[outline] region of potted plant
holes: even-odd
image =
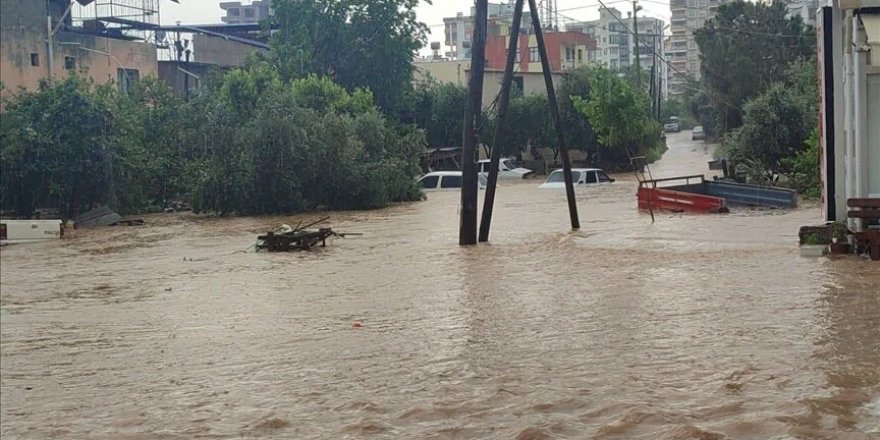
[[[845,254],[850,253],[850,245],[847,240],[847,236],[849,232],[845,224],[836,221],[832,226],[832,242],[830,246],[830,250],[832,254]]]
[[[826,254],[827,247],[821,243],[819,234],[813,232],[806,235],[800,247],[801,256],[808,257],[820,257]]]

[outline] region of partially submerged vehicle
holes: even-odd
[[[729,206],[754,206],[776,208],[797,208],[797,192],[790,189],[741,183],[725,180],[706,180],[703,174],[677,177],[640,181],[637,195],[639,209],[666,210],[678,212],[717,213],[729,212]]]
[[[499,162],[498,179],[522,179],[533,173],[533,170],[526,168],[516,166],[512,160],[508,158],[504,158]],[[478,172],[484,176],[488,176],[490,169],[490,159],[479,160],[478,167]]]
[[[614,182],[615,180],[607,175],[603,170],[596,168],[574,168],[571,170],[572,180],[575,186],[587,186],[606,185]],[[538,187],[540,188],[565,188],[564,170],[560,169],[552,171],[545,182]]]
[[[427,192],[434,191],[441,191],[460,190],[462,186],[462,171],[436,171],[425,174],[417,180],[417,181],[422,190]],[[480,189],[485,189],[487,182],[485,175],[478,175],[478,184]]]
[[[0,244],[24,243],[63,238],[64,234],[64,224],[60,219],[38,220],[24,220],[0,219]]]

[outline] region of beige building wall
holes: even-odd
[[[193,37],[194,55],[194,61],[199,63],[214,64],[221,66],[243,66],[251,55],[261,51],[259,48],[235,41],[208,35],[196,34]]]
[[[46,39],[45,3],[4,0],[0,24],[0,80],[5,86],[4,94],[13,92],[20,87],[33,90],[38,86],[40,81],[49,77],[49,60]],[[62,79],[76,72],[84,72],[99,84],[117,80],[120,68],[136,70],[139,78],[158,75],[156,47],[150,44],[108,38],[73,32],[60,31],[54,35],[54,74],[57,79]],[[14,4],[20,7],[8,7]]]
[[[414,82],[418,83],[423,82],[430,78],[441,83],[451,83],[466,87],[469,79],[470,60],[449,60],[445,61],[414,62]],[[499,94],[503,77],[503,71],[497,70],[495,71],[486,71],[484,77],[483,98],[483,107],[485,108],[491,105],[495,98]],[[539,62],[539,70],[535,72],[516,72],[514,77],[522,77],[523,91],[524,95],[546,94],[546,88]],[[557,88],[563,76],[555,72],[552,76],[554,83]]]

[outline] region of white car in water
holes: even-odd
[[[23,243],[62,238],[64,234],[64,226],[61,220],[56,219],[50,220],[8,220],[4,219],[0,221],[0,245],[16,243]]]
[[[609,177],[603,170],[596,168],[573,168],[571,171],[572,175],[572,179],[575,186],[586,186],[605,185],[614,182],[614,179]],[[564,174],[562,169],[557,169],[550,174],[545,182],[538,188],[565,188]]]
[[[428,173],[418,179],[418,183],[422,190],[426,192],[435,191],[443,191],[460,190],[462,186],[462,171],[437,171]],[[487,182],[486,176],[478,175],[479,189],[485,189]]]
[[[504,158],[499,163],[499,168],[498,179],[522,179],[533,172],[533,170],[516,166],[510,158]],[[490,159],[479,160],[478,167],[478,172],[484,176],[488,176],[490,169]]]

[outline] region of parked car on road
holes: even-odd
[[[678,117],[672,116],[666,124],[664,124],[664,132],[680,132],[681,128],[680,127],[680,122]]]
[[[426,192],[433,191],[437,191],[460,190],[462,186],[462,171],[438,171],[428,173],[418,179],[419,186]],[[480,189],[485,189],[487,182],[486,176],[478,175],[478,184]]]
[[[608,184],[614,182],[614,179],[609,177],[603,170],[596,168],[575,168],[571,170],[573,182],[575,186],[591,186]],[[539,188],[565,188],[563,169],[557,169],[550,174],[545,182]]]
[[[693,128],[692,133],[692,140],[705,140],[705,133],[702,126],[697,126]]]

